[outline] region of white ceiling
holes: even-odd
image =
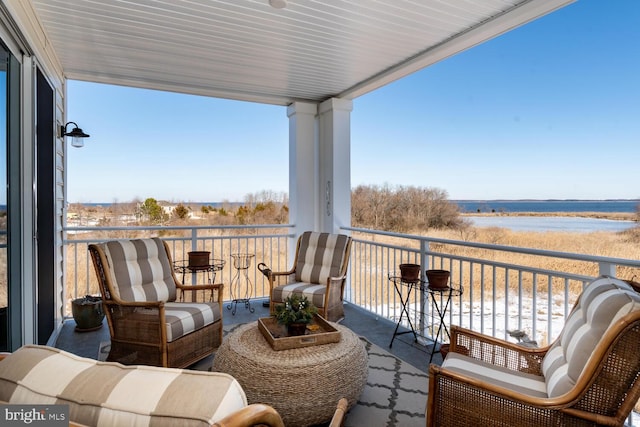
[[[574,0],[289,0],[286,8],[274,9],[267,0],[30,0],[68,79],[123,85],[285,105],[295,101],[319,102],[332,97],[354,98],[563,6]]]

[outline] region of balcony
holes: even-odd
[[[389,347],[402,307],[401,301],[389,277],[400,263],[418,263],[425,268],[446,269],[451,272],[451,282],[463,288],[462,294],[453,298],[445,317],[445,326],[460,325],[486,334],[513,341],[509,331],[520,330],[541,345],[551,342],[561,331],[564,321],[582,287],[598,274],[609,274],[624,278],[640,277],[640,261],[433,238],[353,228],[345,228],[353,237],[348,283],[345,293],[345,320],[341,323],[368,340],[426,373],[439,321],[433,301],[418,292],[408,300],[407,306],[411,321],[418,333],[418,342],[409,334],[398,335]],[[190,250],[212,251],[212,257],[224,260],[226,265],[215,276],[215,282],[230,284],[235,274],[231,254],[240,252],[255,253],[255,263],[249,267],[249,279],[254,286],[252,306],[257,310],[252,314],[239,305],[236,315],[224,308],[224,324],[245,323],[268,315],[268,310],[260,303],[268,297],[268,282],[255,266],[262,261],[275,270],[288,270],[295,241],[290,225],[261,225],[257,226],[183,227],[69,227],[66,242],[66,322],[57,339],[57,347],[88,357],[97,357],[100,342],[109,340],[108,328],[104,327],[98,331],[80,334],[73,331],[74,323],[70,318],[70,301],[75,297],[97,293],[97,285],[87,252],[87,244],[117,238],[160,236],[169,243],[175,260],[184,259]],[[520,264],[507,263],[503,260],[505,253],[519,254]],[[400,332],[409,332],[409,324],[405,315],[400,326]],[[550,269],[543,265],[561,266],[569,263],[574,268]],[[203,279],[197,275],[184,277],[186,283]],[[628,425],[640,425],[634,412]],[[441,355],[435,352],[432,363],[442,363]],[[231,298],[227,285],[224,298],[227,303]]]

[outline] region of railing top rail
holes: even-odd
[[[341,229],[356,232],[383,235],[420,241],[428,243],[437,243],[501,251],[532,255],[567,259],[600,263],[605,263],[635,267],[640,267],[640,260],[608,257],[563,252],[501,245],[462,241],[406,234],[377,230],[349,227],[341,227]]]
[[[63,227],[63,231],[115,231],[138,230],[184,230],[223,229],[240,229],[257,228],[261,229],[270,228],[291,228],[295,226],[294,224],[253,224],[249,225],[214,225],[192,226],[121,226],[67,226]]]

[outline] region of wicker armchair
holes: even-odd
[[[297,243],[295,259],[292,270],[284,272],[278,272],[268,271],[267,275],[269,279],[270,289],[270,311],[274,315],[276,305],[284,303],[285,299],[293,294],[306,296],[318,309],[318,314],[331,321],[337,321],[344,318],[343,299],[343,294],[350,254],[351,237],[345,235],[313,232],[307,231],[300,236]]]
[[[138,364],[184,368],[212,354],[222,341],[222,284],[192,285],[183,286],[176,278],[168,245],[158,238],[147,239],[121,240],[89,245],[89,249],[98,280],[111,337],[111,349],[107,360],[129,365]],[[185,294],[192,295],[194,290],[210,293],[209,302],[184,302]]]
[[[451,330],[451,348],[441,367],[430,365],[429,391],[427,406],[427,426],[515,426],[557,426],[602,425],[621,426],[640,396],[640,295],[629,283],[603,275],[587,285],[566,321],[563,331],[555,342],[547,348],[530,348],[500,340],[453,326]]]

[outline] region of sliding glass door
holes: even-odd
[[[7,211],[7,181],[8,177],[7,152],[7,77],[8,63],[10,55],[4,46],[0,45],[0,350],[5,351],[9,350],[8,341],[8,259],[7,224],[8,220]]]
[[[20,193],[19,189],[20,177],[20,121],[19,117],[20,95],[20,64],[0,39],[0,351],[10,351],[20,344],[21,301],[20,288]]]

